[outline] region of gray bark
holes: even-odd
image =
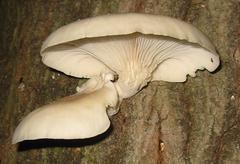
[[[172,163],[189,163],[198,164],[218,163],[235,164],[240,163],[240,50],[240,0],[71,0],[54,0],[50,1],[38,0],[23,1],[19,0],[1,0],[0,5],[0,92],[0,163],[6,164],[19,163],[105,163],[114,164],[121,163]],[[51,32],[63,25],[82,18],[109,13],[119,13],[121,12],[136,12],[158,14],[175,17],[193,24],[205,33],[215,45],[221,57],[221,68],[213,74],[204,71],[198,72],[196,78],[190,78],[184,83],[174,83],[154,82],[133,97],[123,101],[118,114],[112,118],[112,128],[105,134],[95,138],[86,140],[58,141],[51,141],[25,142],[19,146],[11,144],[12,134],[17,125],[24,116],[36,108],[61,97],[74,93],[78,80],[50,69],[42,64],[39,53],[42,42]]]

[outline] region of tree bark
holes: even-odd
[[[240,164],[240,28],[240,0],[234,0],[70,0],[53,0],[49,1],[39,0],[1,0],[0,5],[0,103],[0,163],[4,164],[23,163],[89,163],[112,164],[133,163],[144,164],[161,163],[180,164],[184,163],[203,164],[213,163]],[[147,87],[131,98],[124,100],[120,108],[120,112],[111,118],[112,126],[106,133],[95,138],[83,140],[41,140],[33,142],[24,142],[19,145],[12,145],[11,140],[14,130],[22,118],[33,110],[58,98],[73,94],[79,80],[43,66],[39,53],[41,45],[48,35],[60,26],[82,18],[111,13],[121,13],[125,12],[136,12],[158,14],[175,17],[193,24],[205,33],[215,45],[221,57],[221,66],[213,75],[206,71],[197,73],[197,78],[190,78],[184,83],[170,83],[158,82],[150,83]]]

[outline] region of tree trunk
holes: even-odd
[[[49,1],[39,0],[1,0],[0,5],[0,78],[0,146],[0,163],[4,164],[23,163],[52,163],[81,163],[120,164],[124,163],[135,164],[169,163],[174,164],[190,163],[194,164],[217,163],[236,164],[240,163],[240,45],[239,41],[240,35],[240,0],[234,0],[70,0],[53,0]],[[46,67],[41,61],[39,53],[41,45],[48,35],[58,27],[76,20],[97,15],[122,12],[136,12],[166,15],[178,18],[193,24],[205,33],[216,46],[221,58],[221,67],[213,75],[206,71],[198,73],[196,78],[190,78],[184,83],[171,83],[157,82],[151,83],[145,88],[133,97],[123,101],[119,113],[111,118],[112,126],[106,133],[95,138],[83,140],[41,140],[33,142],[23,142],[19,146],[11,144],[11,139],[15,128],[22,118],[36,108],[54,100],[74,93],[78,80]]]

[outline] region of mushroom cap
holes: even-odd
[[[207,37],[200,31],[192,25],[174,18],[159,15],[155,15],[135,13],[126,13],[124,14],[111,14],[100,16],[93,17],[75,21],[58,29],[49,36],[42,45],[41,52],[45,50],[50,47],[64,43],[86,38],[90,38],[108,36],[121,35],[125,35],[134,33],[138,32],[144,34],[149,34],[165,36],[187,41],[192,43],[196,43],[200,45],[210,51],[215,53],[215,49],[213,45]]]
[[[213,72],[219,65],[219,58],[213,45],[205,35],[193,26],[184,22],[170,17],[144,14],[128,13],[130,14],[116,14],[101,16],[80,20],[60,28],[51,34],[44,43],[41,50],[42,60],[48,66],[63,72],[68,75],[79,77],[85,77],[90,78],[104,73],[117,74],[119,78],[116,86],[121,97],[126,98],[135,94],[150,81],[160,80],[172,82],[181,82],[185,81],[187,75],[195,76],[195,71],[199,69],[206,69]]]
[[[98,79],[90,79],[83,87],[83,91],[79,93],[59,100],[48,105],[46,105],[35,110],[26,116],[21,122],[16,129],[13,136],[12,143],[16,143],[24,140],[47,139],[45,138],[58,139],[81,139],[93,137],[98,135],[104,132],[108,129],[110,125],[110,121],[107,114],[107,106],[114,107],[118,104],[118,95],[115,88],[114,84],[111,82],[103,83],[105,82]]]

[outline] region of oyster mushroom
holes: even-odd
[[[141,90],[148,82],[160,80],[172,82],[181,82],[185,81],[187,75],[194,77],[196,71],[206,69],[211,72],[215,70],[219,64],[219,58],[213,45],[205,35],[193,26],[182,21],[170,17],[142,14],[130,13],[128,14],[115,14],[95,17],[77,21],[62,27],[51,34],[44,43],[41,50],[42,62],[48,66],[65,73],[65,74],[81,78],[91,78],[88,82],[79,89],[79,93],[75,95],[56,102],[52,104],[42,107],[31,113],[22,121],[15,132],[13,139],[13,143],[28,139],[51,138],[71,139],[92,137],[104,132],[109,126],[109,120],[107,116],[107,106],[111,109],[110,115],[117,113],[119,104],[121,100],[132,96]],[[114,79],[117,75],[118,79]]]
[[[25,117],[18,126],[15,131],[12,142],[15,143],[25,140],[31,140],[43,138],[60,139],[71,139],[86,138],[93,137],[106,131],[110,127],[110,122],[108,116],[106,112],[106,108],[111,107],[115,107],[118,102],[118,95],[114,85],[110,80],[113,80],[113,76],[109,74],[91,78],[83,85],[84,90],[74,95],[69,96],[47,105],[41,107],[35,110]]]

